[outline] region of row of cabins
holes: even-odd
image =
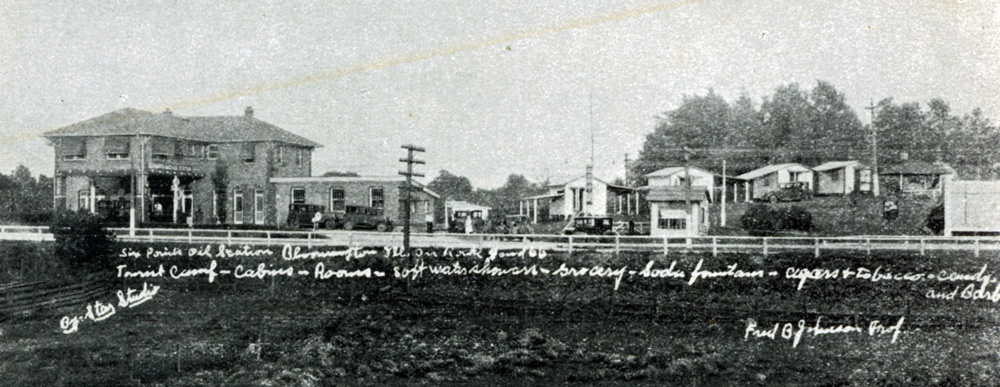
[[[628,187],[609,184],[601,179],[594,179],[590,198],[585,191],[586,182],[583,176],[549,186],[547,193],[521,199],[520,213],[535,222],[564,220],[580,214],[603,216],[610,215],[633,215],[645,219],[648,213],[651,236],[691,236],[706,232],[709,226],[708,206],[721,200],[736,202],[762,200],[789,183],[800,182],[812,193],[818,195],[846,195],[855,193],[870,194],[874,185],[878,183],[883,195],[925,195],[939,198],[946,182],[955,173],[948,165],[905,160],[905,156],[901,162],[883,167],[877,177],[869,167],[857,161],[839,161],[829,162],[810,168],[798,163],[769,165],[734,177],[721,175],[701,168],[676,166],[661,169],[645,175],[648,185],[639,187]],[[691,190],[685,189],[686,179],[690,179]],[[588,198],[594,203],[590,207],[584,204]],[[726,190],[722,189],[724,179]]]

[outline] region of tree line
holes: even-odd
[[[849,160],[870,161],[872,152],[872,128],[862,124],[857,114],[846,102],[845,95],[828,82],[819,81],[811,90],[803,89],[796,83],[781,86],[758,103],[745,93],[731,103],[710,90],[705,95],[685,96],[680,106],[657,115],[658,122],[653,132],[647,135],[638,158],[629,166],[631,183],[643,183],[642,176],[663,167],[683,165],[686,147],[690,150],[691,165],[721,172],[723,159],[727,162],[728,174],[735,175],[771,164],[792,162],[814,166],[826,161]],[[948,163],[957,170],[960,178],[972,178],[996,173],[1000,166],[995,144],[1000,140],[1000,130],[977,109],[962,116],[953,114],[947,102],[941,99],[932,99],[924,110],[917,102],[898,103],[887,97],[873,106],[874,128],[877,134],[879,165],[899,162],[904,153],[912,160]]]
[[[0,221],[5,223],[28,224],[46,224],[51,221],[53,213],[53,179],[44,175],[33,176],[27,167],[20,165],[10,175],[0,174]]]

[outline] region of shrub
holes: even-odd
[[[812,215],[802,207],[794,206],[784,209],[776,209],[769,205],[755,204],[748,208],[741,218],[741,222],[744,229],[748,231],[751,235],[764,235],[779,231],[792,230],[809,232],[812,228]]]
[[[61,261],[68,267],[82,273],[110,273],[113,266],[113,251],[114,236],[106,228],[102,220],[93,214],[83,213],[67,213],[57,214],[51,227],[51,231],[55,238],[54,252],[57,259]]]
[[[749,231],[752,235],[763,232],[769,232],[777,229],[778,215],[776,210],[767,205],[755,204],[750,206],[741,218],[741,223],[744,229]]]
[[[801,231],[808,232],[812,230],[812,214],[803,208],[798,206],[792,206],[783,211],[781,215],[782,225],[781,229]]]

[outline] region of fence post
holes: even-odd
[[[226,236],[227,245],[228,244],[232,245],[232,231],[227,231]]]
[[[311,248],[312,246],[312,232],[308,232],[307,235],[307,247]]]
[[[975,257],[979,257],[980,253],[980,242],[979,238],[976,238],[974,241],[974,255]]]
[[[768,238],[766,237],[762,237],[763,255],[766,256],[768,255]]]
[[[716,257],[718,253],[717,238],[718,237],[712,237],[712,251],[713,257]]]
[[[615,254],[618,255],[620,254],[620,236],[616,235],[615,238]]]
[[[815,238],[814,253],[815,257],[818,258],[820,257],[820,242],[819,238]]]
[[[667,236],[663,236],[663,248],[664,256],[666,257],[668,254],[668,240]]]
[[[866,243],[867,253],[870,257],[871,253],[871,242],[870,238],[866,238]]]
[[[188,244],[193,243],[193,233],[191,229],[188,229]]]
[[[269,244],[270,244],[271,238],[271,233],[272,232],[268,231],[266,233],[266,238]]]
[[[925,255],[925,240],[924,238],[920,238],[920,254],[921,256]]]
[[[573,237],[574,236],[570,235],[568,237],[568,252],[571,257],[573,250]]]

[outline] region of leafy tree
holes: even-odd
[[[441,170],[438,176],[428,184],[428,188],[442,195],[443,198],[450,200],[471,200],[473,197],[473,188],[468,178],[455,175],[445,170]]]

